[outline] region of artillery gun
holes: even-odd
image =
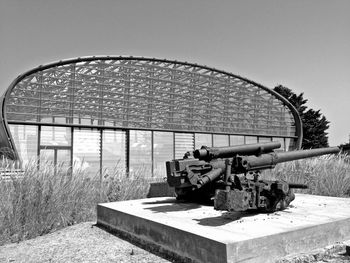
[[[275,151],[282,146],[279,142],[269,142],[267,143],[262,143],[232,146],[228,147],[208,147],[204,146],[192,152],[187,152],[182,159],[177,159],[166,162],[167,176],[167,181],[170,187],[174,187],[178,199],[199,202],[208,202],[214,199],[214,209],[219,210],[235,211],[258,210],[264,212],[271,212],[285,209],[295,198],[293,191],[294,188],[307,188],[307,185],[301,184],[295,184],[277,180],[259,180],[259,176],[262,170],[275,168],[276,164],[306,158],[337,153],[340,151],[339,147],[334,147],[306,150],[301,150],[286,152],[279,152]]]

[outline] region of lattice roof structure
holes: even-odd
[[[206,66],[169,60],[138,57],[115,57],[101,56],[71,59],[40,66],[21,75],[11,84],[2,99],[2,110],[3,126],[0,133],[1,145],[14,149],[7,123],[38,124],[81,127],[103,127],[160,131],[170,131],[263,136],[273,136],[290,138],[295,141],[296,148],[300,147],[302,132],[300,117],[294,107],[285,99],[275,92],[257,83],[242,77]]]

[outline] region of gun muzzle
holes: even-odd
[[[199,188],[212,181],[216,180],[223,172],[224,171],[220,168],[216,168],[205,174],[198,180],[198,188]]]

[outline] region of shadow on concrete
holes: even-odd
[[[285,213],[289,214],[293,212],[292,211],[288,211],[289,207],[288,207],[284,210],[279,210],[272,213],[269,213],[259,212],[256,210],[251,210],[240,212],[223,212],[220,216],[214,217],[205,218],[197,219],[193,219],[196,221],[201,225],[206,226],[219,226],[227,224],[235,221],[239,221],[241,220],[243,222],[245,218],[257,215],[258,214],[264,214],[268,216],[281,216],[281,214]]]
[[[146,202],[142,203],[148,205],[153,204],[157,206],[155,206],[146,208],[144,208],[155,212],[162,213],[171,212],[182,211],[186,211],[194,209],[197,209],[203,206],[202,204],[194,203],[192,202],[180,201],[173,198],[169,198],[169,199],[157,201],[150,202]],[[158,204],[166,204],[164,205],[158,206],[160,205]]]
[[[247,211],[243,212],[225,212],[219,216],[197,219],[193,219],[198,222],[199,225],[208,226],[221,226],[232,222],[241,220],[244,218],[252,216],[253,216],[259,213],[255,212]]]

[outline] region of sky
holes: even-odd
[[[320,111],[330,121],[329,136],[329,144],[334,145],[349,142],[350,134],[350,0],[241,0],[123,0],[0,0],[0,94],[4,92],[18,75],[37,66],[65,59],[92,55],[141,56],[191,62],[212,67],[239,75],[261,84],[271,89],[280,84],[289,88],[297,94],[304,93],[304,98],[308,99],[307,107]]]

